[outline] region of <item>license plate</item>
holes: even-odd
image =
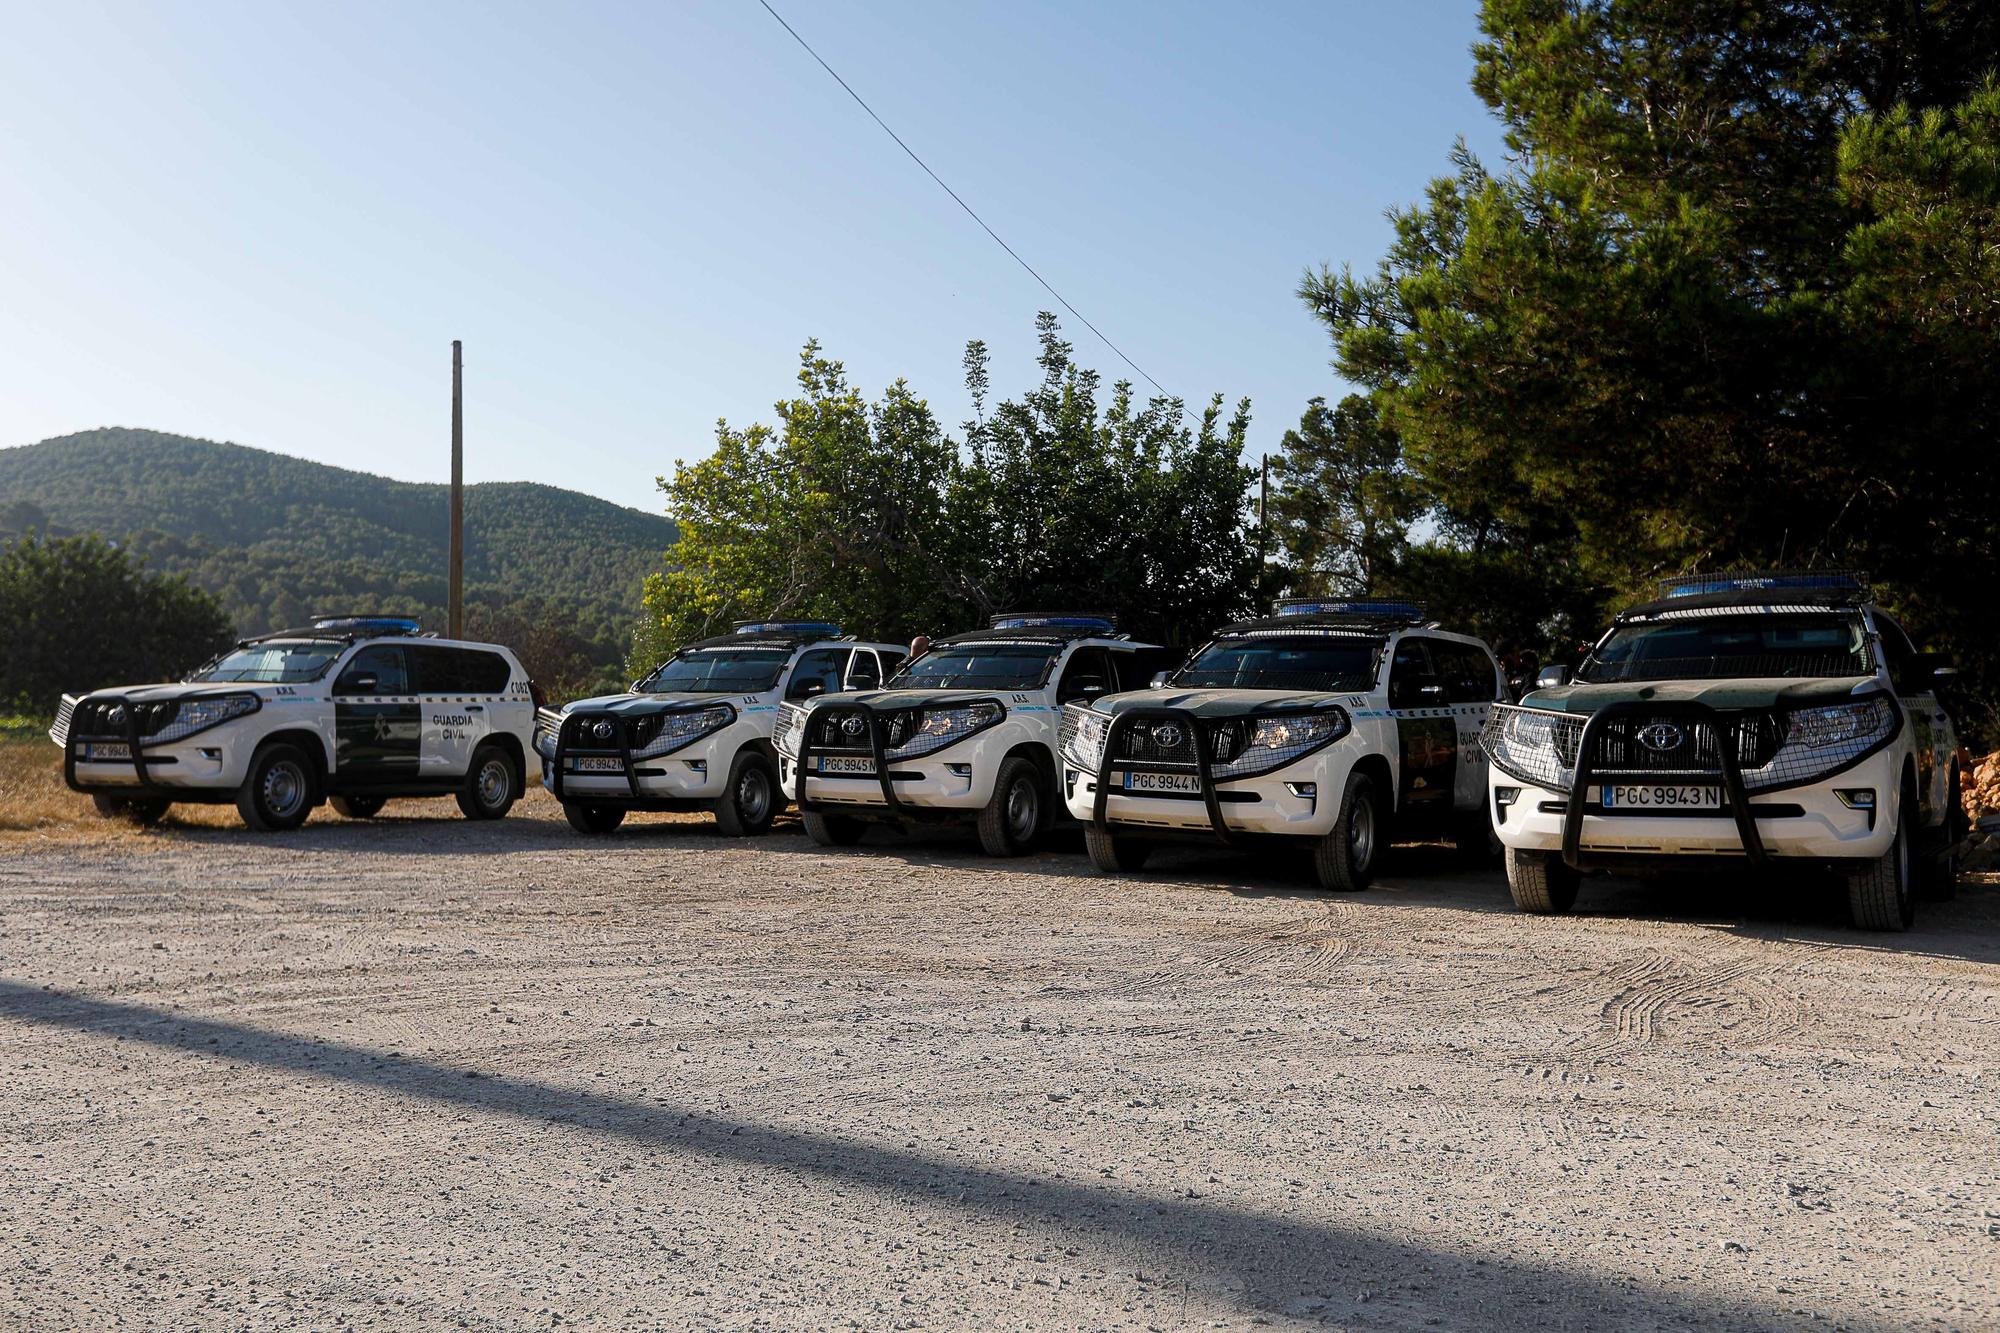
[[[1720,809],[1722,805],[1721,790],[1713,786],[1687,785],[1614,785],[1603,788],[1601,805],[1606,809],[1636,810],[1679,809]]]
[[[85,760],[105,760],[128,761],[132,758],[129,743],[110,743],[86,743],[84,756]]]
[[[817,758],[817,771],[823,774],[835,774],[868,777],[874,777],[873,761],[870,757],[821,756]]]
[[[613,755],[602,757],[577,757],[574,761],[574,771],[584,773],[618,773],[623,771],[621,760]]]
[[[1126,772],[1124,779],[1124,789],[1133,792],[1155,792],[1199,795],[1201,790],[1198,775],[1146,772]]]

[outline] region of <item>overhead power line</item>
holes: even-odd
[[[1182,411],[1190,416],[1184,400],[1168,391],[1079,311],[1009,244],[891,128],[837,71],[765,0],[758,0],[762,6],[825,71],[926,174],[1011,257],[1067,311],[1161,395],[1182,402]]]

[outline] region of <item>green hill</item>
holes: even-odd
[[[154,569],[181,573],[220,597],[241,633],[265,632],[328,610],[417,611],[441,622],[446,598],[448,487],[398,481],[241,446],[137,429],[105,428],[0,451],[0,540],[33,527],[53,535],[97,531],[145,556]],[[618,661],[640,610],[641,582],[676,536],[670,520],[555,487],[530,483],[482,483],[466,488],[467,602],[538,619],[553,617],[598,647],[605,663]]]

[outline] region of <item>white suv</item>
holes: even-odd
[[[1497,709],[1483,741],[1491,760],[1491,813],[1506,851],[1510,890],[1521,911],[1564,913],[1575,903],[1581,870],[1596,867],[1657,868],[1782,860],[1823,862],[1843,872],[1852,922],[1862,928],[1900,930],[1912,923],[1917,886],[1948,897],[1956,883],[1955,847],[1963,831],[1954,729],[1935,692],[1951,671],[1915,649],[1904,631],[1870,602],[1865,576],[1836,573],[1690,576],[1667,581],[1660,598],[1622,612],[1573,673],[1551,667],[1519,706]]]
[[[763,834],[783,808],[770,738],[781,700],[803,700],[840,690],[877,687],[905,656],[895,644],[857,642],[829,622],[741,622],[727,635],[689,644],[623,694],[585,699],[539,712],[533,745],[543,760],[543,785],[561,802],[570,825],[581,833],[602,834],[617,828],[628,811],[712,811],[721,830],[733,836]]]
[[[1118,633],[1108,616],[1029,614],[995,616],[989,628],[942,640],[908,664],[883,690],[830,696],[784,707],[776,735],[785,794],[799,804],[808,834],[821,845],[850,845],[862,837],[868,821],[961,820],[976,823],[982,847],[992,856],[1025,853],[1061,809],[1056,796],[1058,712],[1063,704],[1127,689],[1148,677],[1160,650]]]
[[[1472,853],[1491,855],[1484,813],[1485,765],[1477,741],[1490,709],[1507,695],[1503,674],[1484,641],[1437,629],[1414,603],[1367,600],[1296,599],[1281,603],[1275,616],[1227,627],[1154,688],[1069,706],[1063,720],[1064,787],[1070,811],[1085,822],[1090,859],[1106,874],[1141,868],[1158,839],[1193,837],[1231,844],[1273,836],[1308,843],[1321,885],[1334,891],[1366,888],[1391,837],[1452,834]]]
[[[63,698],[50,738],[64,749],[64,780],[74,790],[91,794],[100,813],[153,823],[175,802],[235,803],[246,825],[261,830],[296,829],[324,799],[347,817],[371,817],[391,798],[454,794],[468,819],[503,817],[523,790],[527,745],[534,720],[533,685],[513,653],[500,645],[442,640],[423,635],[414,619],[378,616],[317,617],[310,626],[243,642],[178,683],[108,689]]]

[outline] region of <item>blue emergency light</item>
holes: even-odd
[[[1424,614],[1423,604],[1411,601],[1384,599],[1346,599],[1294,598],[1281,601],[1275,611],[1280,616],[1330,616],[1407,621],[1420,621]]]
[[[418,635],[421,631],[421,621],[412,617],[364,615],[316,616],[310,628],[320,631],[361,634],[394,635]]]
[[[768,621],[762,622],[744,621],[735,624],[733,632],[740,634],[764,634],[779,633],[809,635],[831,638],[841,637],[842,633],[840,626],[831,622],[801,621]]]
[[[998,630],[1017,630],[1041,628],[1082,630],[1108,635],[1115,630],[1115,621],[1109,617],[1088,615],[1010,614],[992,617],[990,628]]]
[[[1663,581],[1660,594],[1666,598],[1690,597],[1711,594],[1748,591],[1827,591],[1858,594],[1866,591],[1869,582],[1866,573],[1854,571],[1796,571],[1762,573],[1756,572],[1715,575],[1685,574]]]

